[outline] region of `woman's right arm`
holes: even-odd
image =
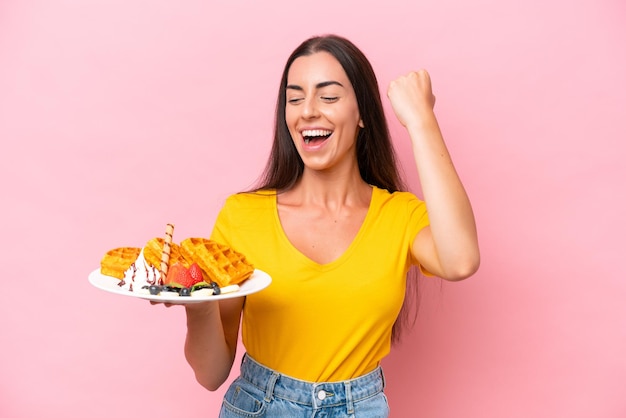
[[[217,390],[228,378],[234,361],[238,340],[240,319],[245,297],[212,302],[185,305],[187,320],[187,335],[185,343],[185,358],[194,371],[196,379],[202,386],[211,391]]]

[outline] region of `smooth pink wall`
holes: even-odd
[[[393,417],[467,418],[564,417],[626,417],[626,284],[621,271],[626,245],[625,199],[626,107],[626,8],[621,0],[478,2],[442,0],[404,1],[218,1],[6,0],[0,3],[0,169],[2,234],[0,255],[3,299],[0,305],[0,417],[216,417],[223,390],[209,394],[197,385],[181,353],[186,326],[182,309],[168,309],[95,290],[86,280],[106,250],[123,245],[139,245],[163,232],[166,222],[176,223],[175,238],[208,234],[223,198],[253,183],[269,151],[275,94],[284,59],[301,40],[313,34],[335,32],[353,39],[371,57],[383,90],[391,79],[414,68],[426,67],[432,75],[441,125],[475,208],[484,260],[477,276],[462,283],[422,282],[421,310],[416,328],[385,362]],[[417,180],[405,134],[394,119],[392,129],[408,178]]]

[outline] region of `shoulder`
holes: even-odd
[[[425,202],[411,192],[401,191],[392,192],[382,189],[374,188],[374,194],[372,204],[373,211],[383,219],[393,224],[412,225],[418,230],[429,224],[428,212]]]
[[[256,191],[252,192],[243,192],[234,194],[227,197],[217,217],[214,230],[230,230],[229,234],[232,235],[232,228],[239,228],[239,229],[264,222],[259,222],[262,218],[265,223],[273,216],[275,209],[275,192],[269,191]]]
[[[379,202],[381,206],[402,207],[425,207],[425,203],[413,193],[405,191],[390,192],[387,190],[374,187],[373,191],[375,200]]]
[[[259,190],[261,191],[242,192],[231,195],[227,198],[224,204],[224,207],[230,210],[235,210],[239,209],[243,210],[257,208],[260,206],[266,206],[272,204],[275,200],[276,192],[272,190]]]
[[[374,191],[376,199],[378,203],[375,208],[378,212],[376,213],[378,221],[389,231],[394,230],[397,228],[402,231],[410,246],[418,232],[430,224],[427,208],[425,202],[412,193],[404,191],[388,192],[387,190],[375,189]]]

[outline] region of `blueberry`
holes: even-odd
[[[190,296],[191,294],[191,289],[186,287],[180,289],[180,296]]]
[[[150,285],[149,288],[148,288],[151,295],[157,295],[160,293],[161,289],[161,287],[157,285]]]
[[[210,288],[214,289],[213,290],[214,295],[218,295],[222,292],[221,291],[217,283],[215,282],[211,282],[210,284]]]

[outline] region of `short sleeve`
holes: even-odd
[[[414,196],[407,201],[407,208],[409,239],[409,248],[412,264],[417,265],[422,273],[427,276],[435,276],[423,267],[420,261],[413,257],[413,245],[416,237],[422,230],[430,225],[428,214],[425,202]]]
[[[227,200],[220,210],[216,219],[211,235],[211,239],[215,241],[229,246],[231,245],[229,237],[230,237],[229,232],[231,228],[231,223],[229,215]]]

